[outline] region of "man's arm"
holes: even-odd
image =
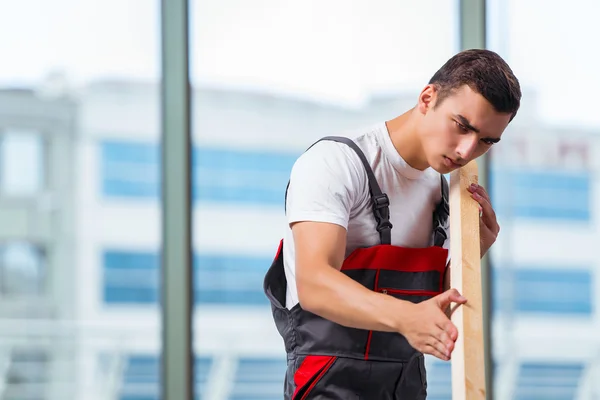
[[[346,244],[346,229],[336,224],[316,222],[299,222],[292,225],[296,257],[296,282],[299,300],[302,308],[342,325],[355,328],[392,332],[401,331],[404,318],[398,317],[408,314],[411,303],[372,291],[340,272],[344,260]]]
[[[443,360],[449,359],[458,335],[457,329],[443,312],[452,302],[463,304],[467,301],[454,289],[445,292],[427,301],[415,304],[370,290],[348,277],[340,271],[344,259],[346,243],[346,230],[337,224],[314,222],[297,222],[292,225],[296,256],[296,282],[300,304],[304,309],[336,323],[349,327],[378,331],[397,332],[403,334],[414,348],[424,353],[433,355]]]

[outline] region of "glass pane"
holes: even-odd
[[[161,355],[159,294],[161,231],[159,141],[160,1],[79,0],[28,0],[0,5],[0,34],[6,38],[18,36],[18,40],[0,40],[0,52],[3,56],[0,75],[0,221],[0,288],[0,399],[78,400],[83,399],[158,399],[160,394],[158,361]]]
[[[15,346],[10,355],[10,362],[6,364],[7,366],[5,374],[6,383],[6,388],[3,394],[3,399],[41,399],[46,398],[43,393],[48,382],[49,372],[49,362],[47,352],[21,348]]]
[[[296,158],[318,138],[391,119],[402,109],[407,110],[413,106],[419,92],[438,68],[458,50],[457,3],[430,1],[311,1],[289,2],[263,0],[248,2],[227,0],[210,2],[194,1],[190,2],[194,146],[193,161],[195,285],[195,348],[197,357],[212,359],[211,379],[197,387],[197,395],[216,400],[282,399],[286,363],[285,350],[272,318],[269,304],[263,290],[263,278],[273,259],[287,226],[283,206],[287,181]],[[433,392],[450,395],[449,367],[429,359],[429,386]],[[427,33],[414,40],[414,35],[427,20]]]
[[[493,351],[496,367],[496,399],[597,399],[600,393],[597,376],[600,358],[595,350],[598,345],[597,326],[599,261],[594,251],[600,237],[597,194],[599,165],[596,156],[600,143],[600,115],[596,110],[595,94],[600,87],[600,80],[597,75],[598,55],[589,48],[595,48],[600,29],[594,17],[600,10],[600,3],[584,0],[576,0],[567,4],[538,0],[524,1],[488,1],[488,37],[491,49],[497,51],[508,61],[522,84],[523,99],[520,111],[503,136],[502,144],[493,149],[491,160],[491,194],[502,230],[491,255],[493,267]],[[540,12],[544,18],[531,18]]]
[[[46,263],[46,257],[42,250],[29,243],[10,242],[0,246],[0,292],[3,298],[22,297],[32,297],[41,295],[45,289]]]
[[[44,147],[42,139],[38,133],[24,131],[20,132],[10,131],[0,135],[0,172],[1,192],[5,195],[11,196],[36,195],[42,188],[43,182],[44,160]]]

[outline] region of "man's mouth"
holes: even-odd
[[[463,166],[463,164],[455,161],[449,158],[444,156],[444,158],[446,162],[447,165],[451,167],[459,168]]]

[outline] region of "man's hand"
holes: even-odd
[[[448,361],[453,350],[458,336],[458,330],[445,313],[452,302],[460,304],[466,303],[467,299],[462,296],[456,289],[451,289],[431,299],[417,304],[411,304],[402,317],[403,321],[402,328],[400,333],[404,335],[413,348],[423,353],[432,355],[444,361]]]
[[[489,196],[484,187],[474,184],[472,184],[468,189],[474,199],[479,203],[480,211],[480,245],[481,257],[483,257],[487,252],[496,240],[500,229],[499,225],[496,218],[496,214],[491,204],[491,201]]]

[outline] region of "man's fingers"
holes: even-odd
[[[460,294],[457,290],[453,288],[446,291],[436,296],[435,298],[438,305],[442,311],[446,310],[447,308],[452,302],[462,304],[466,303],[467,299]]]
[[[480,204],[482,211],[481,218],[485,224],[487,226],[493,231],[499,230],[497,226],[497,218],[494,210],[489,199],[483,197],[477,192],[473,193],[473,198]]]
[[[439,351],[434,347],[430,345],[425,345],[422,351],[424,353],[432,355],[444,361],[448,361],[450,359],[444,354]]]
[[[444,315],[444,320],[438,320],[436,324],[438,328],[446,333],[450,339],[454,342],[458,337],[458,330],[451,320],[449,319]]]
[[[487,237],[486,235],[490,236],[494,236],[497,234],[493,232],[493,231],[484,221],[480,219],[480,236],[483,237]]]
[[[431,347],[435,348],[438,352],[444,355],[445,357],[450,358],[451,352],[444,343],[438,340],[434,337],[430,337],[429,343],[428,343]]]
[[[477,193],[482,197],[486,199],[487,199],[487,201],[491,203],[491,200],[488,193],[487,192],[484,187],[481,186],[476,184],[471,184],[471,185],[468,189],[469,192],[473,193]]]
[[[437,326],[431,336],[431,340],[441,343],[442,348],[437,349],[443,352],[446,352],[448,356],[453,351],[455,344],[454,340],[450,339],[450,333],[441,328]]]

